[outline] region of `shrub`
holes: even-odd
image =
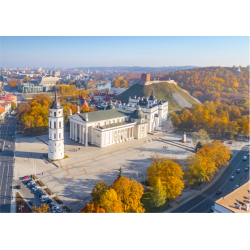
[[[40,186],[44,187],[45,186],[44,183],[39,180],[37,180],[37,182]]]
[[[69,214],[72,210],[67,206],[64,206],[63,209],[65,209]]]
[[[63,202],[56,196],[52,198],[57,201],[58,204],[63,204]]]
[[[53,195],[54,194],[49,188],[45,188],[45,189],[49,195]]]

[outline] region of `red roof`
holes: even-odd
[[[10,101],[8,102],[10,102],[15,100],[16,98],[16,96],[14,95],[9,94],[5,94],[5,95],[0,96],[0,100]]]
[[[0,106],[6,107],[7,105],[11,105],[7,102],[3,102],[5,103],[0,103]]]
[[[0,107],[0,114],[4,113],[6,111],[4,109]]]

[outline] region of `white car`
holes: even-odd
[[[237,185],[236,184],[235,189],[239,188],[239,185]]]
[[[233,180],[234,178],[234,176],[231,176],[230,179]]]

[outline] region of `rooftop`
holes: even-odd
[[[79,115],[85,122],[86,120],[86,114],[88,114],[88,122],[93,122],[105,120],[109,119],[122,117],[126,116],[130,116],[132,112],[130,111],[119,109],[109,109],[111,110],[95,111],[96,112],[80,113]]]
[[[116,127],[124,125],[130,125],[135,123],[133,122],[117,122],[119,123],[110,124],[102,126],[100,126],[96,129],[104,129]]]
[[[246,204],[249,204],[250,202],[249,198],[250,194],[250,181],[248,181],[248,182],[226,196],[221,198],[215,202],[217,204],[233,212],[234,213],[250,213],[250,208],[247,212],[246,208]],[[241,209],[238,208],[238,204],[241,204]]]

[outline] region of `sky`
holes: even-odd
[[[244,67],[250,64],[249,59],[249,37],[245,36],[241,37],[234,36],[230,37],[219,37],[205,36],[201,37],[189,36],[159,36],[150,36],[146,37],[140,36],[116,36],[104,36],[100,37],[96,36],[84,36],[80,37],[64,36],[66,37],[52,36],[16,36],[2,36],[0,39],[0,67],[29,67],[36,68],[41,67],[45,68],[80,67],[97,67],[132,66],[151,67],[174,66],[184,66],[188,65],[197,66],[227,66],[240,65]]]

